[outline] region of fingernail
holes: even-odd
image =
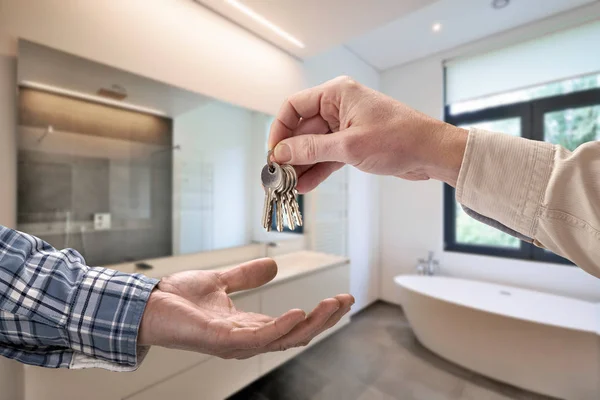
[[[283,163],[287,162],[291,160],[291,150],[288,144],[278,144],[275,149],[274,152],[275,157],[278,162]]]

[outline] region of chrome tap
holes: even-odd
[[[434,259],[434,252],[430,251],[428,255],[428,260],[423,259],[419,259],[418,262],[417,270],[420,275],[425,275],[432,276],[436,274],[439,269],[439,261]]]

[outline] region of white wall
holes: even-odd
[[[196,109],[183,114],[174,119],[174,144],[180,146],[180,150],[174,152],[173,171],[174,230],[174,250],[176,254],[182,254],[245,245],[251,241],[252,226],[250,218],[252,203],[247,193],[251,192],[256,178],[252,180],[248,173],[252,155],[253,119],[254,112],[217,101],[213,101]]]
[[[191,0],[153,0],[150,5],[147,0],[64,1],[60,0],[0,0],[0,24],[14,37],[19,37],[179,87],[256,110],[274,114],[284,97],[304,87],[302,66],[300,62]]]
[[[379,223],[378,202],[379,190],[377,178],[350,167],[348,171],[348,191],[349,195],[348,212],[348,255],[351,260],[351,294],[355,295],[356,301],[353,312],[358,311],[379,298]],[[340,75],[348,75],[374,89],[379,89],[380,83],[380,77],[377,71],[357,57],[345,47],[341,46],[320,55],[311,58],[305,61],[305,68],[308,86],[313,86],[334,78]]]
[[[382,299],[398,303],[397,290],[392,280],[395,275],[413,273],[418,258],[426,256],[429,250],[434,250],[440,259],[443,273],[449,275],[498,282],[596,301],[600,301],[600,281],[575,267],[453,253],[443,253],[443,185],[438,182],[408,182],[386,177],[381,179],[381,277]],[[508,45],[553,31],[562,27],[575,26],[581,21],[587,20],[590,16],[569,13],[505,33],[487,40],[382,72],[381,89],[389,95],[425,113],[438,118],[443,118],[443,60],[469,53],[484,52],[504,45]]]

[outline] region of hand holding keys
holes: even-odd
[[[276,210],[276,225],[279,232],[283,231],[285,221],[290,230],[294,230],[298,226],[302,226],[303,222],[298,203],[296,198],[297,194],[296,188],[297,182],[297,177],[295,169],[290,165],[280,165],[270,161],[271,154],[271,150],[267,157],[267,163],[263,168],[261,175],[262,184],[265,191],[265,198],[262,221],[264,227],[267,231],[271,231],[273,210]]]

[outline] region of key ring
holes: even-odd
[[[273,154],[273,149],[272,149],[268,151],[267,156],[267,165],[269,166],[269,170],[270,172],[274,172],[273,162],[271,161],[271,157]]]

